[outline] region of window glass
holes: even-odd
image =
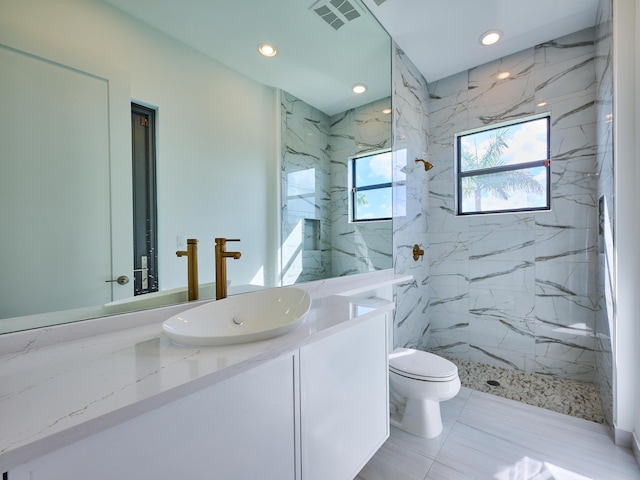
[[[390,219],[392,215],[392,156],[390,151],[384,151],[369,154],[351,159],[351,190],[350,201],[352,221],[361,221]]]
[[[517,210],[542,208],[546,206],[546,186],[548,182],[547,169],[543,167],[535,167],[533,168],[490,174],[469,176],[462,179],[463,199],[462,211],[467,212],[479,212]]]
[[[363,191],[358,193],[355,205],[355,218],[358,220],[365,220],[384,219],[391,218],[392,214],[392,187],[387,187]]]
[[[535,120],[495,129],[495,128],[459,137],[463,155],[462,172],[488,166],[511,165],[548,159],[547,124],[547,118]],[[490,153],[489,149],[494,149]]]
[[[457,211],[458,215],[471,214],[509,212],[550,209],[550,199],[549,116],[505,124],[457,136]]]
[[[355,186],[359,188],[369,186],[390,183],[392,179],[392,171],[391,152],[385,152],[353,159],[357,163],[356,167]]]

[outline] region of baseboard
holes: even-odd
[[[613,430],[614,441],[616,445],[620,446],[625,448],[632,449],[634,444],[637,446],[637,439],[634,438],[634,433],[614,427]]]
[[[640,468],[640,441],[638,437],[636,432],[630,432],[613,427],[613,435],[615,444],[619,446],[631,449],[638,465]]]

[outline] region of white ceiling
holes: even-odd
[[[354,107],[390,96],[390,42],[388,36],[372,15],[360,4],[362,16],[335,30],[323,21],[310,7],[324,1],[306,0],[104,0],[117,8],[187,44],[219,62],[264,84],[281,88],[328,114],[333,115]],[[264,42],[273,44],[279,52],[274,58],[265,58],[258,53],[258,46]],[[362,82],[368,86],[368,91],[360,96],[352,93],[352,85]]]
[[[332,115],[390,95],[390,45],[387,37],[370,13],[363,7],[361,17],[335,30],[322,21],[311,8],[329,0],[121,0],[105,0],[112,5],[187,44],[214,59],[264,84],[281,88],[328,114]],[[362,0],[429,82],[434,81],[596,24],[597,0]],[[484,47],[477,42],[481,33],[497,28],[504,32],[503,40],[491,47]],[[258,44],[272,42],[278,49],[277,57],[265,58],[257,53]],[[358,96],[351,93],[351,86],[361,82],[370,88],[365,94]],[[357,5],[358,0],[349,0]]]
[[[385,0],[378,6],[374,0],[363,0],[398,45],[407,55],[427,80],[431,82],[545,42],[595,25],[598,0]],[[483,33],[495,29],[503,30],[503,40],[492,46],[484,46],[479,43],[479,38]]]

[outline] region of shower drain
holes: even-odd
[[[498,381],[494,380],[488,380],[486,383],[491,386],[495,386],[494,387],[500,386],[500,383]]]

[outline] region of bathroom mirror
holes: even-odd
[[[215,237],[240,238],[228,248],[241,252],[240,260],[227,260],[230,293],[391,267],[391,222],[376,222],[356,228],[349,222],[347,193],[348,159],[358,153],[391,148],[390,38],[358,0],[348,0],[337,11],[334,2],[287,0],[277,1],[191,2],[102,0],[26,0],[22,2],[0,2],[0,63],[3,74],[0,80],[1,207],[2,234],[0,242],[0,333],[4,333],[186,301],[187,262],[175,252],[185,249],[187,238],[198,238],[201,299],[213,296]],[[151,208],[157,215],[157,224],[140,234],[158,236],[146,265],[138,262],[133,249],[132,102],[154,111],[155,130],[148,137],[155,139],[155,198]],[[158,283],[159,292],[134,296],[134,288],[157,254],[156,271],[147,281]],[[260,57],[257,46],[270,42],[278,49],[275,58]],[[350,91],[355,83],[367,84],[368,90],[359,96]]]

